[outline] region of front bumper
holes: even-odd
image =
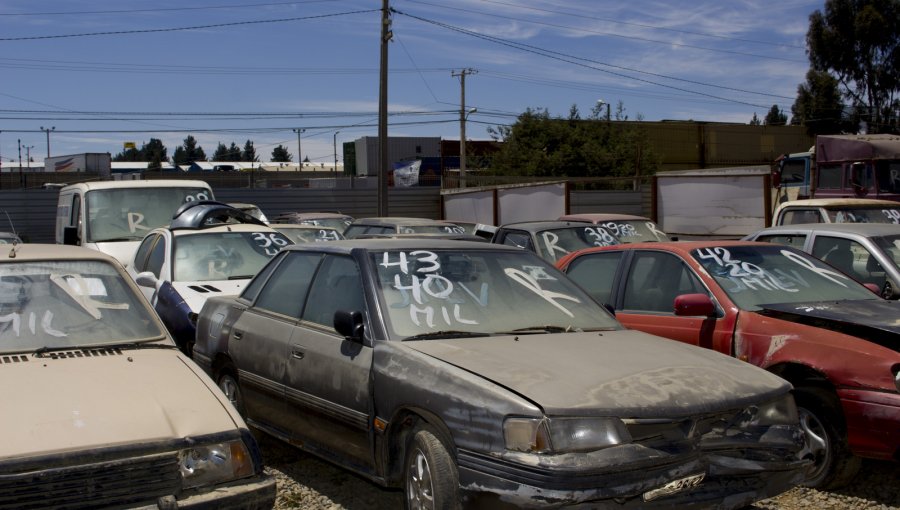
[[[668,508],[690,509],[709,508],[741,508],[759,500],[775,496],[803,482],[810,461],[775,459],[757,456],[758,460],[742,459],[739,452],[705,452],[700,455],[667,459],[664,454],[653,454],[638,445],[624,445],[607,451],[594,452],[572,456],[574,463],[563,459],[555,466],[517,461],[465,451],[458,451],[458,467],[461,492],[467,508],[589,508],[593,509]],[[705,476],[698,485],[688,484],[683,489],[645,500],[653,491],[700,474]],[[603,465],[616,467],[592,473],[589,468],[603,457]],[[628,462],[629,458],[642,458],[636,462]]]
[[[159,498],[156,504],[139,507],[139,510],[174,510],[178,509],[203,510],[233,510],[265,510],[273,508],[276,497],[276,487],[275,476],[264,474],[252,478],[238,481],[217,487],[213,490],[177,499],[173,496],[167,496]]]
[[[854,389],[837,390],[841,401],[847,426],[849,446],[852,452],[857,455],[869,458],[900,461],[900,394],[896,393]]]

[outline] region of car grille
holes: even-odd
[[[624,420],[634,443],[657,449],[667,450],[686,441],[692,441],[710,434],[717,435],[732,426],[741,413],[734,411],[694,418],[677,420],[655,419],[628,419]]]
[[[161,496],[177,494],[180,490],[181,480],[177,455],[173,452],[165,454],[31,471],[20,473],[0,473],[0,509],[27,509],[38,508],[75,509],[119,507],[142,502],[154,503]]]

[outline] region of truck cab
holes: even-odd
[[[108,181],[75,183],[60,189],[56,217],[55,239],[57,244],[80,245],[112,255],[124,265],[132,258],[139,243],[149,231],[169,224],[176,209],[185,202],[214,199],[212,191],[207,182],[196,180],[137,180],[133,181]]]

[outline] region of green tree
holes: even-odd
[[[763,123],[762,122],[758,117],[755,111],[749,123],[751,125],[760,125]]]
[[[763,123],[766,125],[778,126],[782,126],[787,124],[787,115],[779,109],[778,105],[773,105],[767,114],[765,118]]]
[[[117,154],[113,156],[112,161],[121,162],[130,162],[143,161],[141,153],[138,149],[134,148],[128,148]]]
[[[837,134],[850,128],[843,115],[844,110],[837,80],[828,73],[810,69],[806,76],[806,82],[798,86],[797,98],[791,108],[792,113],[791,124],[806,126],[808,133],[814,136],[820,134]]]
[[[230,146],[231,147],[226,146],[220,142],[213,156],[213,161],[232,162],[237,162],[241,161],[241,150],[233,141]]]
[[[159,139],[151,138],[149,142],[143,146],[141,150],[144,156],[144,160],[149,162],[148,166],[148,170],[157,170],[161,169],[161,163],[168,160],[167,149]]]
[[[258,159],[253,142],[247,139],[243,151],[241,152],[240,161],[247,162],[254,162],[258,161]]]
[[[182,146],[176,148],[173,155],[173,163],[176,165],[182,165],[189,164],[195,161],[206,161],[206,156],[203,149],[197,145],[197,141],[193,136],[189,135],[184,140]]]
[[[271,161],[276,162],[292,162],[292,153],[288,152],[287,148],[282,145],[279,145],[273,149],[271,156]]]
[[[826,0],[824,11],[817,10],[811,15],[807,37],[808,57],[813,70],[829,73],[834,76],[845,99],[849,100],[854,110],[853,115],[866,123],[870,132],[887,132],[898,129],[897,118],[891,109],[899,102],[900,88],[900,0]]]

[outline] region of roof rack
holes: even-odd
[[[169,229],[200,229],[229,224],[253,224],[267,226],[264,222],[240,210],[218,201],[203,200],[187,202],[179,207],[174,214]]]

